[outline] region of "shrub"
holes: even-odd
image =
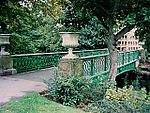
[[[91,99],[89,100],[93,102],[94,101],[102,100],[104,97],[107,90],[107,89],[112,88],[116,87],[115,86],[114,82],[110,81],[104,81],[96,84],[92,83],[89,84],[89,88],[85,89],[87,91],[84,91],[84,94],[86,98]]]
[[[108,99],[102,99],[104,100],[100,100],[96,102],[92,103],[91,103],[85,108],[85,112],[86,111],[90,112],[89,111],[93,113],[135,113],[135,111],[134,107],[130,105],[126,102],[117,102],[106,100]]]
[[[116,89],[114,82],[110,81],[106,81],[102,83],[95,84],[91,82],[93,80],[87,79],[84,78],[86,77],[74,75],[66,75],[55,73],[54,80],[50,80],[46,82],[48,86],[48,93],[53,97],[54,101],[56,101],[62,104],[69,106],[76,106],[81,108],[88,112],[99,113],[99,112],[104,113],[135,113],[139,112],[144,113],[148,113],[150,105],[150,94],[146,94],[146,92],[145,88],[143,88],[139,90],[135,90],[133,86],[126,87]]]
[[[95,101],[103,99],[106,92],[108,88],[112,88],[112,84],[114,86],[113,84],[107,81],[107,82],[97,84],[93,84],[90,79],[86,79],[85,77],[76,75],[66,75],[55,73],[55,75],[54,80],[52,80],[46,81],[46,82],[48,86],[48,93],[53,97],[54,101],[60,102],[62,104],[70,106],[80,105],[81,103],[83,104],[87,104],[93,101]],[[77,106],[80,107],[82,106]]]
[[[128,89],[126,86],[121,89],[119,87],[117,91],[114,89],[108,89],[105,95],[105,96],[108,100],[113,101],[121,102],[126,101],[133,105],[134,107],[138,109],[142,107],[141,106],[147,101],[148,94],[147,96],[145,88],[143,88],[140,90],[134,90],[133,86],[130,86]]]
[[[46,82],[48,86],[48,90],[49,94],[53,97],[55,101],[60,102],[62,104],[70,106],[74,106],[76,105],[84,99],[83,90],[89,87],[88,82],[87,84],[87,80],[82,77],[75,75],[67,75],[59,74],[55,74],[55,77],[53,81],[48,81]]]
[[[86,109],[86,111],[90,111],[95,113],[99,113],[99,110],[102,113],[138,113],[136,112],[143,113],[147,113],[149,112],[150,102],[150,98],[149,100],[150,95],[148,94],[147,96],[145,88],[143,88],[140,90],[135,90],[131,85],[128,89],[126,86],[121,89],[119,87],[116,91],[116,89],[107,89],[105,96],[106,97],[101,100],[99,100],[89,104]]]

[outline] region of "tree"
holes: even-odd
[[[1,0],[0,3],[0,23],[2,22],[10,26],[15,26],[17,23],[17,19],[16,21],[17,15],[24,16],[30,16],[35,15],[39,17],[40,16],[46,16],[48,15],[52,17],[57,20],[59,18],[60,14],[64,13],[63,12],[62,8],[62,2],[65,0]]]
[[[2,0],[0,6],[0,23],[5,24],[3,25],[4,30],[2,31],[6,31],[6,26],[9,26],[9,29],[7,31],[8,32],[12,34],[11,39],[11,44],[9,50],[11,54],[34,53],[37,52],[44,52],[57,51],[62,49],[62,47],[60,47],[60,37],[59,37],[55,27],[56,23],[55,20],[57,20],[59,15],[63,13],[62,10],[61,1],[63,0]]]
[[[53,18],[49,17],[51,16],[44,17],[39,21],[37,17],[36,16],[32,16],[32,21],[30,21],[28,17],[19,16],[17,17],[18,23],[18,25],[12,29],[11,30],[13,31],[9,31],[12,33],[10,43],[11,41],[11,45],[9,45],[9,50],[11,54],[20,54],[35,53],[50,52],[54,51],[58,51],[62,50],[61,42],[61,38],[59,35],[58,31],[55,26],[56,26],[56,23]]]
[[[137,35],[138,36],[139,36],[141,41],[144,40],[145,41],[145,45],[144,49],[145,47],[150,54],[150,4],[149,4],[145,2],[146,3],[143,3],[145,7],[141,7],[141,8],[138,14],[138,19],[141,21],[135,26],[139,26],[137,28],[137,33],[136,31]]]
[[[79,46],[80,49],[78,50],[87,49],[102,49],[107,47],[102,38],[100,38],[104,35],[100,33],[101,31],[101,25],[96,17],[93,17],[92,19],[83,26],[80,32],[81,33],[79,41],[80,45]]]
[[[149,16],[147,17],[149,20],[150,16],[147,15],[149,14],[143,15],[142,14],[145,14],[140,10],[146,9],[146,11],[148,11],[150,7],[150,1],[148,0],[70,0],[72,4],[74,9],[77,11],[89,14],[92,16],[96,16],[98,19],[101,25],[101,29],[103,29],[101,32],[102,35],[103,33],[103,38],[108,48],[110,55],[111,64],[111,68],[109,74],[109,79],[115,79],[117,70],[117,62],[118,58],[117,54],[117,50],[115,47],[116,41],[120,38],[126,33],[135,27],[135,26],[141,29],[140,24],[142,24],[143,26],[144,16]],[[114,27],[117,26],[117,28],[124,26],[124,28],[119,31],[114,35]],[[146,32],[149,33],[148,29]],[[141,15],[139,16],[140,13]]]

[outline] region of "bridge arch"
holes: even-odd
[[[138,80],[138,76],[136,72],[137,71],[131,70],[129,70],[125,72],[118,75],[118,77],[117,75],[115,79],[116,83],[116,86],[121,88],[125,86],[126,85],[133,85],[134,83],[134,81]]]

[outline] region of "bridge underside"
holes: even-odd
[[[117,71],[117,75],[119,75],[126,72],[133,70],[136,70],[136,61],[132,61],[134,62],[131,62],[125,65],[118,67]]]

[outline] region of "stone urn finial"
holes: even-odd
[[[71,75],[74,76],[72,75],[77,75],[82,76],[82,60],[80,60],[80,58],[74,54],[73,54],[72,50],[79,45],[78,41],[80,36],[80,33],[78,32],[60,32],[60,36],[61,35],[63,39],[62,46],[66,47],[67,49],[68,47],[68,54],[66,55],[61,59],[60,60],[58,67],[58,70],[59,74]]]
[[[79,57],[77,56],[74,54],[73,54],[72,50],[74,50],[72,49],[76,47],[80,44],[78,42],[80,35],[80,33],[78,32],[60,32],[60,34],[63,39],[62,46],[66,47],[67,49],[68,47],[68,54],[63,57],[63,59],[74,59]]]
[[[7,52],[5,52],[5,46],[10,44],[9,40],[10,36],[10,34],[0,34],[0,42],[1,52],[0,53],[3,54],[10,54]]]

